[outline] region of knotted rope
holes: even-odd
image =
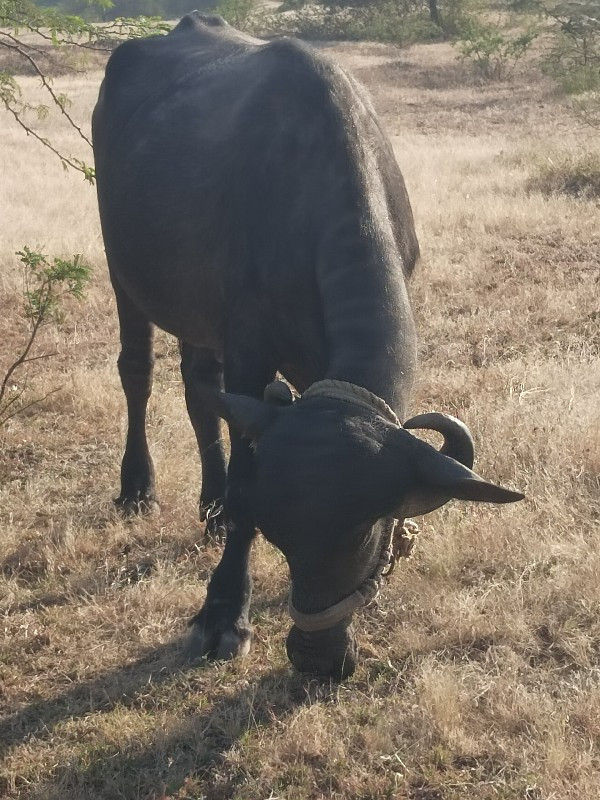
[[[339,400],[357,405],[371,411],[375,410],[394,424],[400,426],[400,422],[394,411],[384,400],[368,390],[352,383],[330,379],[325,379],[312,384],[304,393],[301,399],[310,399],[316,397],[322,397]]]

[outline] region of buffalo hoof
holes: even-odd
[[[160,506],[156,498],[153,494],[138,493],[134,496],[120,496],[114,500],[115,506],[122,517],[126,519],[130,519],[136,516],[141,516],[160,513]]]
[[[209,503],[200,502],[199,514],[201,522],[205,522],[205,537],[216,542],[224,542],[226,535],[226,527],[224,509],[222,503],[218,501],[213,501]]]
[[[247,655],[250,650],[252,638],[252,629],[245,625],[235,625],[225,630],[220,630],[215,626],[211,627],[204,625],[201,620],[192,622],[185,650],[189,659],[207,658],[213,660],[228,660]]]

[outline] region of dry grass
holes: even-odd
[[[62,332],[50,336],[61,352],[31,378],[37,391],[63,387],[34,413],[14,419],[0,434],[0,611],[4,618],[0,662],[0,745],[4,756],[0,796],[49,800],[136,798],[236,800],[330,798],[593,800],[600,784],[600,557],[597,546],[600,511],[600,329],[597,206],[589,200],[529,191],[528,182],[545,150],[568,151],[575,146],[598,157],[597,145],[567,115],[540,76],[524,71],[513,84],[478,86],[443,44],[399,51],[380,45],[335,45],[329,51],[371,87],[405,173],[420,232],[425,261],[411,289],[421,334],[422,370],[413,410],[446,409],[466,420],[476,436],[480,473],[527,490],[527,502],[503,509],[455,504],[427,518],[416,557],[391,578],[378,605],[361,617],[362,665],[351,682],[339,687],[309,683],[291,672],[282,647],[288,622],[285,612],[286,571],[280,556],[261,541],[254,552],[256,644],[246,661],[193,668],[181,664],[174,642],[199,604],[220,549],[204,545],[195,514],[198,469],[191,427],[186,419],[174,345],[162,334],[149,429],[164,502],[162,516],[124,524],[112,511],[123,437],[124,408],[115,365],[118,343],[114,305],[106,278],[94,193],[2,118],[0,365],[6,364],[24,331],[16,313],[20,286],[13,252],[26,243],[60,256],[82,251],[96,270],[86,307],[74,307]],[[101,74],[91,72],[86,78],[64,77],[56,83],[74,95],[79,116],[89,115]],[[79,147],[51,118],[43,126],[66,149]]]
[[[561,153],[553,158],[551,154],[546,154],[544,160],[539,163],[536,171],[532,176],[528,184],[531,191],[537,191],[547,195],[562,194],[578,198],[594,200],[600,198],[600,159],[597,153],[584,151],[580,152]]]

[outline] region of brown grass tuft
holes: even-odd
[[[592,200],[600,197],[600,156],[593,152],[582,152],[584,153],[568,154],[560,153],[554,157],[547,156],[544,161],[538,164],[533,175],[528,182],[529,191],[536,191],[546,195],[560,194],[588,200]]]

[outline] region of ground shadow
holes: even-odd
[[[122,704],[134,699],[137,692],[151,680],[155,684],[170,680],[177,671],[198,668],[198,664],[187,662],[181,644],[176,642],[156,648],[149,649],[135,662],[105,673],[91,680],[75,684],[73,688],[58,697],[36,701],[21,710],[8,715],[0,721],[0,759],[4,756],[10,748],[32,737],[40,739],[50,738],[54,727],[63,721],[98,711],[109,711],[118,703]]]
[[[324,698],[336,690],[332,684],[308,679],[284,667],[271,671],[253,681],[230,679],[217,682],[210,695],[197,692],[198,704],[185,702],[186,672],[206,668],[206,663],[188,662],[180,643],[174,643],[148,651],[134,663],[78,684],[59,697],[36,702],[0,721],[0,758],[16,745],[31,739],[53,741],[55,729],[60,723],[100,712],[107,713],[118,707],[137,707],[148,686],[177,681],[182,684],[182,713],[169,709],[168,715],[153,712],[150,733],[146,718],[143,732],[125,728],[108,746],[105,734],[86,739],[85,748],[73,747],[71,760],[53,766],[39,784],[27,784],[26,796],[33,799],[56,800],[64,798],[120,798],[163,797],[180,789],[192,775],[195,781],[215,783],[210,798],[229,797],[237,784],[245,779],[243,770],[227,770],[226,779],[219,770],[225,753],[251,729],[267,727],[284,718],[300,704]]]
[[[92,797],[96,800],[181,797],[197,796],[195,792],[191,795],[185,790],[191,782],[195,791],[202,791],[202,796],[217,800],[231,798],[248,779],[247,767],[242,763],[237,767],[226,762],[226,754],[249,732],[268,728],[285,718],[299,705],[312,699],[305,680],[283,668],[262,676],[232,692],[222,689],[217,699],[207,698],[208,708],[172,725],[159,725],[143,743],[135,736],[125,740],[118,752],[109,752],[99,744],[96,752],[86,758],[85,763],[77,760],[61,766],[29,795],[32,800],[63,800]]]

